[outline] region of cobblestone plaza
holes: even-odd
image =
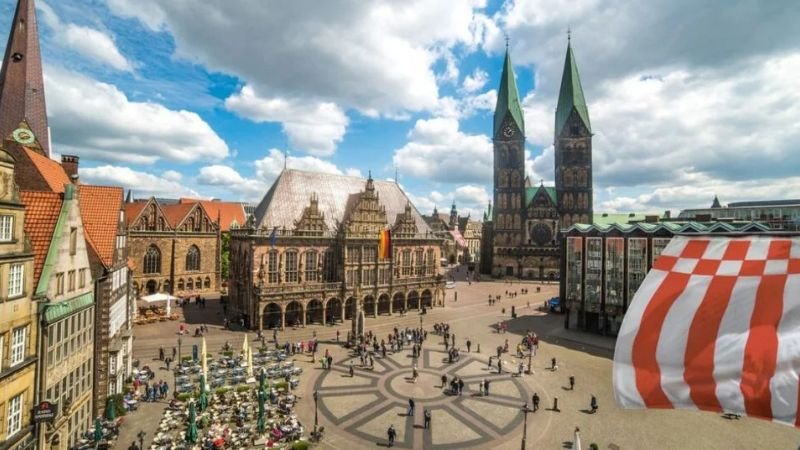
[[[415,384],[410,381],[413,361],[410,348],[375,360],[373,369],[365,368],[334,340],[338,329],[343,337],[349,323],[291,329],[278,333],[279,342],[309,340],[315,333],[320,342],[320,355],[328,350],[334,358],[332,370],[325,370],[307,354],[295,356],[296,364],[304,368],[297,411],[308,432],[314,425],[313,391],[318,391],[318,424],[325,427],[325,435],[318,448],[357,449],[387,445],[386,430],[392,424],[397,431],[396,448],[488,449],[520,448],[524,418],[520,408],[536,393],[541,397],[540,409],[527,417],[527,448],[571,448],[575,426],[580,428],[583,448],[594,442],[602,449],[632,449],[653,448],[708,449],[797,448],[800,436],[794,428],[752,419],[729,420],[713,413],[665,410],[631,411],[615,407],[610,383],[614,340],[563,329],[563,315],[540,312],[537,307],[557,292],[557,285],[546,285],[536,294],[536,284],[505,284],[501,282],[459,283],[447,292],[445,308],[437,308],[424,315],[387,316],[367,320],[367,328],[383,339],[395,328],[418,327],[420,322],[429,333],[417,362],[419,376]],[[205,322],[211,331],[206,335],[210,350],[220,347],[226,342],[240,346],[244,332],[221,330],[222,310],[215,301],[204,310],[190,304],[183,308],[189,330]],[[177,345],[176,324],[158,323],[136,328],[135,357],[153,367],[161,345],[168,349]],[[163,408],[165,404],[144,404],[123,427],[120,444],[130,443],[141,427],[150,437],[159,415],[150,413]],[[528,329],[541,336],[539,353],[532,359],[533,374],[516,377],[518,359],[513,355],[516,344]],[[449,365],[441,338],[431,332],[433,323],[449,322],[463,357]],[[466,385],[462,396],[446,396],[441,387],[441,375],[462,377]],[[511,352],[503,354],[503,375],[488,369],[488,359],[507,338]],[[188,354],[200,338],[182,337],[182,354]],[[490,380],[490,396],[475,396],[481,379]],[[507,300],[505,290],[517,291],[527,287],[532,293]],[[423,429],[422,409],[431,409],[431,429]],[[592,393],[598,398],[599,412],[589,415],[589,403]],[[416,412],[413,417],[406,416],[408,398],[415,398]],[[486,300],[490,294],[504,296],[500,303],[490,307]],[[496,324],[507,319],[509,332],[497,334]],[[568,376],[576,377],[575,391],[568,390]],[[160,370],[156,376],[172,382],[172,375]],[[553,356],[558,360],[558,371],[549,370]],[[466,353],[466,339],[472,340],[472,353]],[[512,304],[519,318],[509,318]],[[559,412],[550,410],[557,396]],[[355,376],[348,375],[351,361]]]

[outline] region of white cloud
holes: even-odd
[[[280,149],[269,149],[267,156],[254,162],[257,178],[269,184],[271,184],[284,168],[284,154]],[[312,156],[306,156],[298,157],[289,155],[286,165],[288,168],[293,169],[335,174],[344,174],[341,170],[337,168],[335,164]]]
[[[463,82],[462,87],[464,91],[470,93],[475,92],[481,90],[485,86],[489,79],[488,73],[477,67],[472,74],[466,76]]]
[[[49,119],[57,151],[81,156],[88,159],[132,163],[153,163],[162,159],[184,163],[205,160],[219,160],[228,156],[229,150],[226,144],[197,113],[184,110],[171,110],[160,104],[152,102],[133,102],[115,86],[72,73],[49,67],[45,72]]]
[[[138,198],[153,196],[174,198],[180,196],[201,197],[197,192],[187,187],[182,183],[152,174],[147,172],[135,171],[129,168],[111,165],[105,165],[93,168],[80,167],[79,172],[82,181],[90,184],[109,185],[116,185],[133,190],[134,196]]]
[[[490,194],[483,185],[466,184],[468,185],[460,185],[450,192],[444,193],[435,190],[425,195],[416,195],[411,193],[407,193],[415,206],[422,214],[430,215],[435,207],[437,208],[439,213],[449,213],[452,203],[455,202],[459,216],[465,216],[469,215],[473,220],[481,220],[483,213],[486,209],[491,198]]]
[[[408,134],[409,142],[394,152],[393,161],[400,172],[413,177],[444,182],[491,182],[493,164],[492,153],[492,142],[484,135],[469,135],[460,131],[458,121],[451,118],[435,118],[426,120],[422,119],[417,121],[414,127]]]
[[[111,35],[106,32],[72,23],[63,24],[50,6],[43,2],[39,2],[38,9],[42,12],[41,16],[44,22],[52,29],[55,34],[53,41],[57,44],[75,51],[90,59],[118,70],[128,72],[133,70],[133,64],[122,55]]]
[[[171,181],[177,182],[181,181],[183,177],[182,174],[174,170],[168,170],[164,172],[163,172],[161,176],[165,179]]]
[[[197,183],[202,185],[222,187],[235,194],[238,199],[249,201],[258,201],[267,191],[270,185],[261,180],[246,178],[240,175],[236,170],[229,166],[218,164],[201,167],[197,179]]]
[[[138,18],[152,29],[158,30],[164,27],[174,35],[178,55],[203,64],[212,70],[233,74],[244,80],[266,98],[280,97],[333,103],[345,110],[355,108],[362,112],[391,116],[408,111],[420,111],[435,108],[438,100],[437,76],[434,67],[444,61],[445,78],[451,77],[456,67],[447,64],[448,55],[456,45],[473,52],[496,27],[481,11],[485,6],[486,0],[449,1],[439,0],[322,2],[307,0],[274,3],[268,7],[255,7],[251,1],[211,0],[203,2],[203,13],[198,15],[195,0],[110,0],[108,4],[112,12],[121,16]]]
[[[349,168],[345,170],[345,175],[356,177],[363,178],[363,176],[360,170],[356,168]]]
[[[241,116],[257,122],[280,122],[293,147],[301,149],[311,154],[319,156],[329,156],[335,152],[337,144],[343,139],[348,123],[348,119],[344,112],[335,104],[327,102],[310,103],[302,100],[281,98],[279,97],[267,98],[259,96],[251,86],[246,85],[239,92],[228,97],[225,102],[226,108]]]

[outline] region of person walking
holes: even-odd
[[[534,412],[538,411],[540,399],[538,395],[538,393],[534,393],[532,397],[533,411]]]
[[[523,362],[520,359],[520,362],[518,364],[518,377],[522,377],[524,366]]]
[[[485,380],[484,383],[484,394],[485,396],[489,396],[489,390],[490,382],[489,380]]]
[[[500,358],[498,358],[497,363],[498,374],[502,374],[502,362]]]
[[[424,412],[424,426],[423,424],[424,429],[428,429],[430,428],[431,420],[431,413],[429,409],[425,409]]]
[[[446,385],[447,381],[447,375],[445,374],[444,373],[441,377],[441,382],[442,382],[441,386],[443,389]]]
[[[412,417],[414,416],[415,403],[413,399],[414,398],[409,398],[408,402],[409,406],[408,407],[407,416]]]
[[[488,362],[488,369],[491,370],[492,366],[493,358],[494,357],[490,356]]]
[[[557,367],[557,362],[555,357],[551,358],[551,371],[556,371],[558,366]]]
[[[598,407],[597,400],[594,394],[592,394],[591,397],[590,405],[591,409],[591,412],[594,413],[598,410]]]
[[[554,397],[554,401],[552,410],[555,412],[560,412],[559,408],[558,407],[558,398],[556,397]]]
[[[164,361],[165,357],[165,354],[163,346],[162,345],[159,349],[159,360]]]
[[[468,348],[468,353],[471,352],[471,341],[468,339],[467,338],[466,344],[467,350]]]
[[[387,431],[387,435],[389,443],[388,444],[389,447],[393,447],[397,432],[395,430],[393,425],[390,425],[390,426]]]
[[[459,378],[458,382],[458,386],[459,396],[461,396],[463,392],[464,384],[465,386],[463,379]]]
[[[575,377],[571,375],[570,377],[569,375],[569,386],[571,391],[574,390],[575,381]]]
[[[415,383],[416,383],[418,377],[418,373],[416,365],[412,367],[412,382]]]
[[[351,378],[354,377],[354,367],[352,361],[350,361],[349,369],[349,373]]]

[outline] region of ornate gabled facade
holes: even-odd
[[[231,231],[231,255],[230,312],[244,318],[251,328],[261,329],[312,324],[331,324],[351,319],[354,332],[362,329],[365,318],[391,314],[404,310],[443,305],[444,281],[439,272],[442,242],[431,230],[396,183],[344,176],[284,169],[257,208],[252,222],[247,227]],[[389,258],[381,259],[379,253],[379,238],[382,230],[390,230],[392,252]]]
[[[483,226],[481,222],[472,220],[470,216],[459,216],[455,202],[453,202],[449,214],[439,213],[435,206],[433,212],[430,216],[423,216],[433,232],[444,240],[443,257],[447,264],[469,264],[470,271],[480,260]]]
[[[158,292],[166,292],[179,296],[213,295],[219,293],[220,283],[220,231],[217,222],[207,214],[204,208],[198,203],[160,204],[154,197],[143,201],[126,202],[124,212],[127,228],[127,236],[129,257],[134,268],[132,280],[133,292],[140,296]]]
[[[540,279],[557,279],[560,273],[559,230],[574,223],[592,223],[592,176],[591,129],[588,112],[570,42],[567,51],[555,119],[555,186],[532,186],[524,168],[525,132],[524,116],[520,103],[510,56],[507,50],[502,74],[494,120],[494,194],[482,230],[482,272],[498,277],[509,276]]]

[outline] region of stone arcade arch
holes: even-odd
[[[398,312],[402,311],[406,309],[406,300],[404,292],[396,292],[393,297],[392,304],[392,309],[394,312]]]
[[[353,318],[356,306],[356,301],[357,301],[354,297],[350,297],[345,301],[344,314],[344,320],[350,320]]]
[[[384,293],[379,296],[378,301],[378,315],[385,314],[391,315],[392,311],[390,298],[388,294]]]
[[[420,304],[419,300],[420,300],[418,292],[413,290],[408,293],[407,298],[407,310],[415,310],[420,309]]]
[[[266,305],[263,311],[262,326],[264,329],[277,328],[282,328],[282,311],[280,306],[276,303],[273,302]]]
[[[374,296],[370,295],[364,296],[363,304],[363,308],[365,316],[377,317],[377,308],[376,310],[377,305]]]
[[[326,315],[326,321],[328,324],[341,323],[343,320],[343,312],[342,301],[337,298],[330,298],[327,302],[325,307]]]
[[[428,308],[432,308],[433,306],[433,301],[432,294],[430,290],[427,289],[422,292],[421,299],[422,307]]]
[[[304,316],[303,318],[304,309],[302,303],[296,301],[292,301],[286,305],[285,314],[285,326],[297,326],[304,325]]]
[[[323,324],[323,306],[321,301],[317,299],[313,299],[308,302],[306,306],[306,323],[316,323]]]

